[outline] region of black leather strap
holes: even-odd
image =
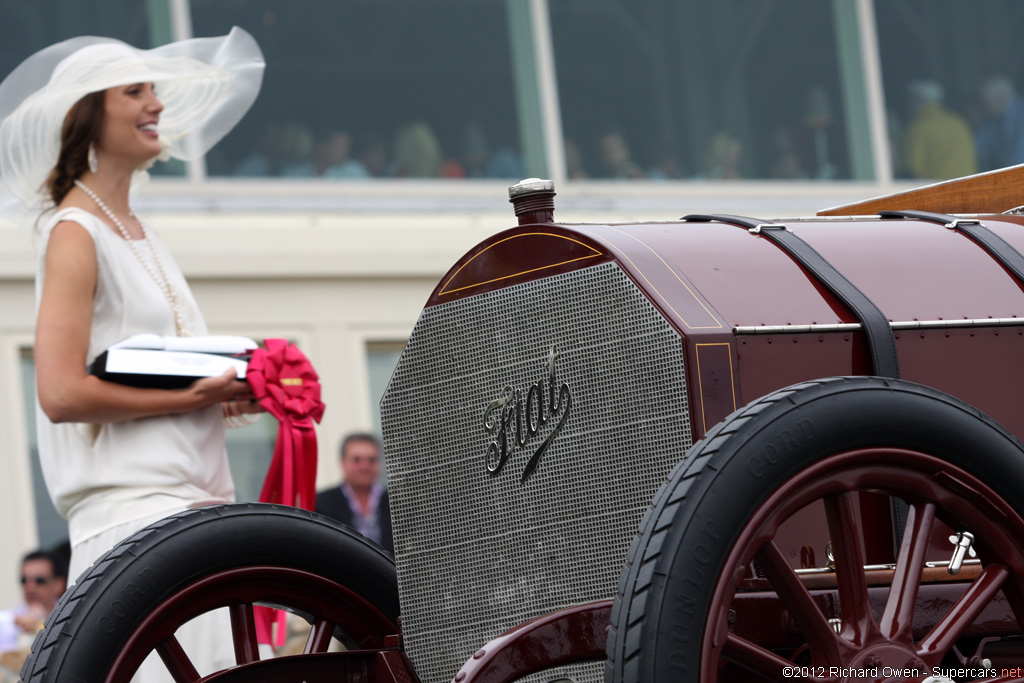
[[[717,221],[737,224],[770,240],[785,251],[848,307],[862,324],[866,334],[875,376],[899,378],[899,366],[894,335],[888,318],[871,300],[809,244],[784,225],[771,223],[753,218],[720,214],[692,214],[682,217],[683,221],[704,222]]]
[[[883,211],[878,214],[883,218],[912,218],[942,224],[944,227],[962,232],[984,249],[1016,278],[1019,284],[1024,285],[1024,256],[1002,238],[978,220],[930,212],[908,210],[906,211]]]
[[[785,227],[780,224],[775,224],[755,218],[728,214],[689,214],[681,218],[681,220],[691,222],[725,222],[730,223],[744,227],[751,231],[759,232],[762,227],[770,226]]]

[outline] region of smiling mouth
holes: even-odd
[[[137,126],[139,130],[147,134],[157,135],[158,133],[157,124],[153,123]]]

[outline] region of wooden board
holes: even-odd
[[[1002,213],[1024,205],[1024,164],[941,182],[903,192],[879,197],[856,203],[827,209],[817,212],[822,216],[851,215],[873,215],[883,210],[914,210],[953,214],[993,214]]]

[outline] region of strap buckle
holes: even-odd
[[[748,232],[754,234],[759,234],[764,230],[780,230],[789,232],[793,231],[785,225],[772,223],[763,223],[748,229]]]
[[[972,219],[956,218],[950,222],[943,225],[948,229],[956,229],[963,225],[980,225],[981,221],[977,219]]]

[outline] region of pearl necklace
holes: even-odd
[[[129,216],[137,222],[142,231],[143,237],[151,252],[156,268],[145,258],[136,240],[132,239],[126,227],[93,190],[76,178],[75,185],[85,192],[118,229],[121,235],[130,247],[140,263],[164,294],[169,303],[174,317],[177,336],[186,337],[192,336],[191,331],[187,329],[183,310],[177,295],[165,270],[157,251],[149,238],[144,226],[135,214],[129,208]]]

